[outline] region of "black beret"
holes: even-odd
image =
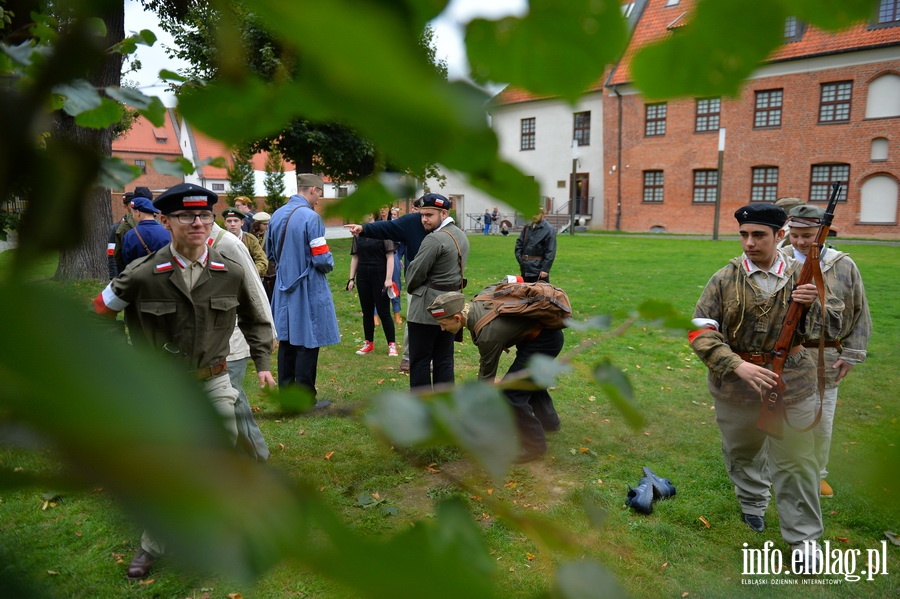
[[[135,187],[134,193],[134,197],[142,197],[146,198],[151,201],[154,199],[153,193],[148,188],[143,186]]]
[[[205,210],[212,210],[218,199],[217,194],[200,186],[189,183],[181,183],[170,188],[163,193],[154,201],[154,205],[165,215],[180,209]]]
[[[768,226],[779,229],[783,226],[787,219],[787,215],[784,210],[780,207],[768,202],[756,202],[738,209],[734,214],[734,216],[740,225],[749,224],[756,224]]]

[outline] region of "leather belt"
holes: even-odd
[[[207,367],[196,370],[195,375],[198,380],[205,380],[211,378],[225,372],[227,368],[227,364],[225,359],[224,359]]]
[[[840,339],[836,339],[834,340],[826,340],[823,345],[823,347],[828,348],[835,348],[842,351],[842,345]],[[810,340],[803,343],[803,347],[810,348],[818,349],[820,345],[820,340]]]
[[[757,353],[734,351],[743,360],[758,365],[763,365],[772,362],[772,351]],[[788,355],[792,355],[797,353],[803,349],[803,345],[798,345],[791,348]]]
[[[425,286],[435,290],[449,292],[457,291],[457,292],[466,287],[466,281],[464,280],[461,287],[460,284],[454,285],[442,285],[434,283],[428,282],[425,283]]]
[[[543,256],[539,256],[523,255],[522,258],[524,260],[536,260],[540,261],[544,259],[544,257]]]

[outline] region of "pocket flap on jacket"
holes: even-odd
[[[236,296],[219,296],[210,298],[210,305],[212,309],[226,311],[237,307],[239,304],[238,300]]]
[[[140,303],[140,311],[143,313],[147,313],[159,316],[167,314],[171,314],[176,312],[176,302],[169,300],[160,300],[156,301],[145,301]]]

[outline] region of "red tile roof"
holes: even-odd
[[[178,136],[169,111],[166,111],[163,127],[155,127],[150,121],[139,115],[134,121],[129,131],[113,141],[112,148],[114,152],[125,152],[148,153],[167,155],[181,155]]]
[[[871,28],[869,23],[861,23],[843,31],[834,33],[823,31],[808,25],[800,40],[783,45],[770,57],[769,62],[775,62],[876,47],[900,44],[900,26]],[[616,66],[608,84],[623,84],[631,81],[629,70],[630,61],[639,49],[670,34],[670,30],[683,25],[692,18],[690,13],[696,4],[696,0],[683,0],[678,4],[670,7],[666,6],[666,0],[648,0],[648,4],[640,17],[631,39],[620,63]],[[688,11],[686,17],[679,16]]]
[[[230,166],[232,163],[231,151],[221,142],[211,138],[194,128],[190,128],[196,149],[196,155],[201,161],[208,158],[223,157]],[[226,168],[212,166],[207,164],[201,167],[204,179],[228,179]],[[264,171],[268,153],[263,151],[254,155],[250,161],[255,171]],[[293,162],[283,161],[284,172],[291,172],[297,170]]]

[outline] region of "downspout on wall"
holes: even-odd
[[[615,224],[615,231],[621,231],[622,200],[621,182],[622,172],[622,124],[623,120],[622,105],[622,95],[618,92],[617,85],[613,85],[612,88],[617,97],[618,120],[617,135],[617,166],[616,170],[617,182],[617,202]]]

